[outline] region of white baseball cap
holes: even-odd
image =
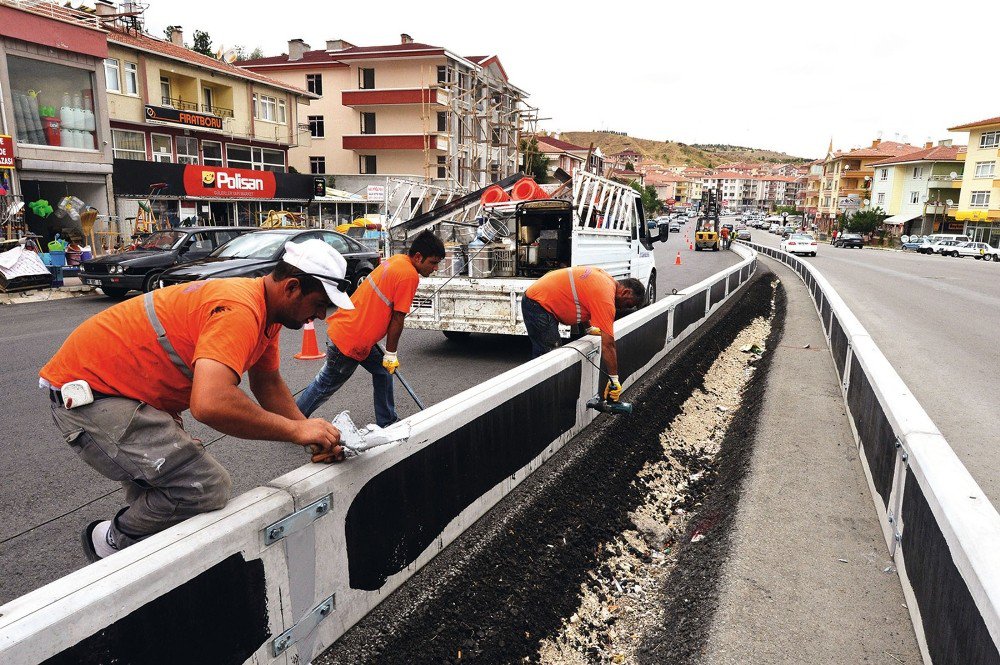
[[[322,282],[329,300],[340,309],[351,310],[355,307],[346,291],[349,283],[346,277],[347,263],[343,256],[327,243],[316,238],[297,243],[287,241],[284,246],[285,252],[281,260]]]

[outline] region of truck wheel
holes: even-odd
[[[447,330],[442,332],[448,340],[452,342],[460,343],[468,341],[472,333],[464,331],[453,331]]]
[[[650,276],[646,292],[646,306],[653,304],[656,300],[656,274],[654,270]]]

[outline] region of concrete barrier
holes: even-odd
[[[192,518],[104,561],[96,563],[0,607],[0,662],[7,664],[62,663],[306,663],[316,656],[436,555],[593,420],[596,414],[584,406],[601,388],[599,339],[589,336],[500,375],[391,426],[406,437],[400,444],[377,449],[341,465],[306,465],[235,499],[223,510]],[[747,283],[756,270],[756,253],[736,246],[741,262],[616,322],[621,377],[625,389],[635,383]]]
[[[751,243],[745,243],[758,252],[785,263],[799,275],[809,289],[825,331],[842,386],[846,407],[859,449],[859,454],[889,552],[893,556],[924,660],[928,663],[1000,664],[1000,515],[864,328],[823,275],[809,263],[780,250]]]

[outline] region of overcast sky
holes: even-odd
[[[419,42],[441,46],[461,56],[497,54],[514,84],[529,92],[547,130],[615,129],[636,137],[692,143],[724,143],[779,150],[801,157],[822,157],[832,136],[838,150],[868,144],[875,136],[914,143],[951,138],[964,142],[967,134],[948,134],[948,126],[1000,115],[1000,81],[996,73],[996,40],[991,36],[1000,23],[1000,1],[950,0],[947,4],[893,0],[841,0],[825,4],[796,0],[587,3],[401,2],[396,0],[312,2],[289,0],[275,2],[215,3],[202,0],[148,0],[147,29],[159,37],[167,24],[182,24],[188,42],[196,28],[209,32],[215,45],[261,47],[267,56],[287,52],[287,39],[301,37],[315,49],[339,37],[360,46],[398,43],[403,31]]]

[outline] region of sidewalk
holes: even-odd
[[[897,575],[885,547],[849,425],[832,360],[818,317],[801,280],[784,266],[761,255],[760,259],[779,276],[787,294],[787,315],[782,343],[774,352],[752,460],[732,532],[732,549],[719,581],[719,603],[706,648],[704,663],[921,663],[921,659]]]
[[[65,278],[63,287],[54,287],[6,293],[0,293],[0,305],[9,305],[72,298],[88,295],[94,292],[95,287],[83,285],[78,277]]]

